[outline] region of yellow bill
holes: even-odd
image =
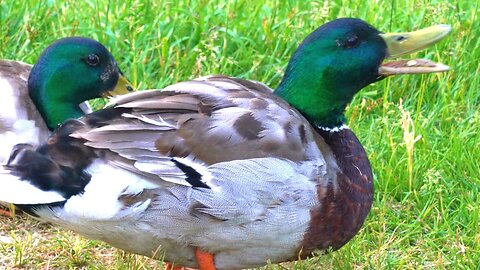
[[[448,25],[439,25],[433,26],[412,32],[398,33],[387,33],[379,35],[385,40],[386,45],[387,43],[389,57],[397,57],[406,54],[412,53],[423,49],[441,40],[451,32],[451,27]],[[424,73],[441,72],[449,70],[449,67],[443,64],[424,59],[412,59],[410,60],[402,60],[387,62],[381,65],[378,73],[385,76],[403,74],[413,74]]]
[[[106,93],[105,93],[104,97],[108,97],[117,96],[133,92],[134,90],[133,86],[131,84],[124,76],[120,74],[118,79],[117,83],[113,89],[114,90],[109,91]]]

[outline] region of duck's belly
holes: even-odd
[[[297,257],[301,243],[288,231],[279,231],[275,234],[264,232],[265,238],[257,237],[251,238],[248,233],[249,227],[242,228],[248,232],[237,238],[244,238],[240,241],[228,239],[218,232],[218,237],[211,237],[207,239],[205,234],[177,236],[169,233],[171,228],[156,229],[145,223],[131,223],[122,222],[120,226],[111,222],[98,223],[94,225],[90,224],[83,226],[76,224],[59,222],[61,225],[91,239],[100,240],[125,251],[146,256],[187,267],[198,267],[195,257],[195,249],[191,242],[208,242],[216,248],[211,251],[214,255],[215,264],[218,270],[225,270],[240,269],[263,266],[269,261],[273,263],[280,262]]]
[[[275,220],[269,219],[256,222],[242,224],[225,221],[221,222],[184,218],[176,219],[171,217],[169,209],[132,213],[126,216],[105,220],[88,220],[76,217],[66,217],[63,211],[54,213],[51,209],[47,208],[36,212],[43,218],[72,230],[88,238],[103,241],[113,246],[133,253],[155,258],[187,267],[197,267],[194,251],[196,247],[201,247],[214,255],[215,264],[218,270],[241,269],[262,266],[269,261],[275,263],[297,258],[301,248],[303,239],[309,224],[309,219],[300,216],[309,216],[309,212],[301,213],[302,209],[292,214],[295,218],[288,220],[284,218]],[[59,209],[53,208],[54,212]]]
[[[213,254],[217,269],[238,269],[265,265],[269,260],[274,263],[298,257],[311,221],[311,212],[319,203],[316,192],[317,186],[305,176],[284,172],[288,177],[279,182],[277,178],[269,180],[247,177],[233,181],[222,177],[225,184],[218,188],[206,189],[195,189],[187,186],[171,185],[160,186],[153,182],[146,181],[139,176],[129,172],[98,162],[88,168],[93,176],[83,193],[70,197],[63,207],[45,208],[34,210],[42,218],[70,229],[92,239],[98,239],[130,252],[156,258],[163,258],[167,261],[188,267],[196,267],[194,252],[195,246]],[[279,161],[280,166],[295,164]]]

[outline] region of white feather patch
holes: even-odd
[[[205,95],[206,92],[207,94],[219,98],[224,98],[226,94],[225,91],[217,87],[201,81],[184,81],[186,82],[182,82],[171,85],[163,89],[165,91],[172,91],[189,93],[196,94]]]
[[[86,102],[83,102],[79,104],[79,108],[86,114],[92,113],[93,111],[89,103],[87,102],[89,101],[84,101]]]
[[[0,77],[0,89],[2,89],[2,97],[0,100],[0,108],[2,108],[0,115],[1,118],[18,119],[26,119],[28,114],[23,110],[18,110],[19,106],[18,107],[18,102],[19,94],[15,88],[10,84],[8,80]]]
[[[10,174],[10,171],[6,170],[2,170],[0,173],[0,201],[9,203],[18,204],[44,204],[65,201],[65,198],[59,193],[55,191],[44,191],[36,187],[27,181],[22,181],[19,177]]]
[[[25,107],[19,102],[20,94],[18,89],[11,85],[7,79],[2,78],[0,73],[0,88],[2,91],[2,97],[0,100],[0,125],[4,131],[0,135],[0,161],[2,164],[6,162],[14,145],[21,143],[26,143],[34,145],[39,145],[40,131],[35,122],[28,119],[28,114]]]
[[[23,143],[30,144],[34,146],[39,145],[41,137],[41,130],[36,126],[34,121],[19,119],[14,122],[9,131],[4,132],[0,134],[0,163],[5,164],[9,157],[13,148],[16,144]]]
[[[134,167],[141,171],[156,175],[161,179],[165,181],[170,182],[181,185],[188,186],[192,186],[187,182],[185,180],[185,174],[177,167],[175,165],[170,159],[164,161],[156,160],[147,160],[137,161],[134,163]]]
[[[152,119],[145,116],[144,115],[138,116],[126,113],[124,113],[123,112],[122,117],[129,118],[137,119],[143,122],[161,127],[165,127],[165,130],[171,130],[176,129],[176,126],[172,125],[165,121],[159,116],[157,120]]]
[[[212,182],[213,176],[209,170],[206,164],[197,160],[195,160],[191,157],[189,156],[184,158],[176,157],[173,159],[175,160],[194,169],[195,171],[201,175],[201,182],[205,183],[208,186],[213,190],[218,191],[219,187],[217,186]]]
[[[318,128],[322,130],[327,131],[333,133],[341,131],[345,129],[349,129],[349,127],[345,124],[340,125],[342,126],[337,126],[332,128],[319,126]]]
[[[120,195],[129,194],[137,194],[141,192],[145,189],[151,189],[159,186],[144,180],[138,175],[119,168],[114,167],[99,159],[93,162],[86,170],[92,177],[89,183],[87,184],[83,193],[78,195],[72,196],[66,203],[64,209],[70,215],[93,220],[106,220],[114,218],[123,209],[124,205],[118,200]]]

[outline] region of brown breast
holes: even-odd
[[[331,178],[327,185],[319,185],[317,191],[320,203],[318,207],[312,210],[310,228],[304,237],[303,244],[298,253],[303,257],[307,257],[315,250],[338,249],[348,242],[359,230],[363,224],[365,219],[369,212],[373,201],[373,176],[368,158],[362,146],[353,132],[348,129],[344,129],[338,132],[330,132],[317,129],[317,131],[329,146],[338,167]]]

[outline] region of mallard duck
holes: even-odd
[[[71,37],[58,40],[46,48],[34,66],[19,61],[5,60],[0,60],[0,86],[3,96],[0,108],[0,161],[3,165],[7,160],[14,145],[18,143],[27,143],[35,146],[47,141],[51,131],[66,119],[79,117],[92,111],[85,101],[90,99],[127,93],[133,90],[122,74],[110,53],[103,45],[92,39],[81,37]]]
[[[125,95],[114,100],[111,106],[78,119],[66,121],[53,135],[47,144],[35,149],[21,144],[15,148],[1,177],[0,200],[13,203],[37,217],[65,227],[93,239],[98,239],[127,251],[165,260],[182,266],[206,269],[239,269],[264,265],[268,260],[275,263],[307,257],[315,250],[339,249],[358,232],[371,208],[373,195],[373,178],[368,158],[361,144],[345,123],[344,109],[357,92],[371,83],[393,74],[438,72],[448,70],[447,66],[426,60],[397,61],[383,64],[385,57],[402,55],[428,46],[443,38],[450,30],[449,26],[441,25],[410,33],[383,34],[362,20],[346,18],[327,23],[310,34],[300,45],[289,62],[283,79],[275,91],[259,82],[224,76],[209,76],[168,86],[161,91],[144,91]]]
[[[47,141],[51,131],[66,119],[78,117],[91,111],[86,100],[104,96],[109,96],[131,92],[132,88],[123,76],[111,54],[101,43],[88,38],[75,37],[58,40],[45,49],[34,66],[18,61],[0,60],[0,87],[3,96],[0,108],[0,163],[5,164],[14,145],[18,143],[24,143],[36,146]],[[10,214],[2,210],[2,214]]]

